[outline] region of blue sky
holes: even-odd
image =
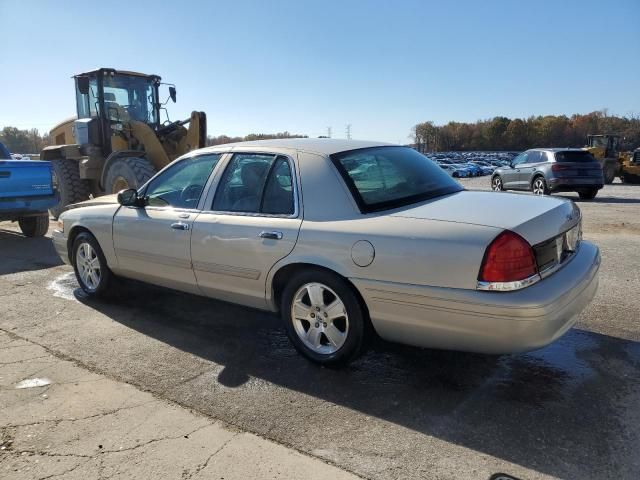
[[[0,0],[2,39],[0,43],[0,127],[7,125],[45,130],[76,112],[71,75],[101,66],[155,73],[178,86],[178,103],[170,106],[171,119],[186,118],[192,109],[207,111],[209,135],[287,131],[315,136],[326,134],[326,127],[331,125],[334,137],[344,137],[346,124],[352,124],[352,137],[407,143],[411,127],[420,121],[473,121],[499,115],[514,116],[583,113],[606,108],[613,114],[640,114],[640,1],[436,1],[280,1],[69,1],[56,2]]]

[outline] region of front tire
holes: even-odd
[[[342,278],[330,272],[315,269],[299,272],[289,282],[282,293],[281,313],[289,338],[298,352],[312,361],[327,366],[337,366],[344,365],[355,359],[362,352],[365,342],[366,314],[353,288]]]
[[[544,178],[538,175],[533,181],[531,186],[531,190],[533,194],[538,196],[549,195],[549,191],[546,182]]]
[[[504,191],[504,186],[502,180],[500,176],[496,175],[492,180],[491,184],[493,192],[494,191]]]
[[[44,236],[48,232],[49,224],[49,214],[44,214],[42,215],[21,218],[18,221],[19,226],[23,234],[28,237],[40,237]]]
[[[103,253],[97,241],[94,236],[87,232],[83,232],[78,235],[74,241],[72,251],[73,266],[78,283],[84,292],[91,297],[105,297],[108,292],[113,279],[113,275],[108,266]]]
[[[123,190],[131,188],[137,189],[155,175],[156,170],[151,162],[143,158],[129,157],[116,159],[110,166],[105,179],[105,184],[104,188],[106,193],[117,193]]]
[[[69,159],[55,159],[51,161],[53,169],[54,179],[54,183],[58,191],[60,200],[58,204],[49,210],[52,216],[56,219],[64,212],[69,205],[89,199],[89,186],[88,182],[80,178],[79,163],[77,160]]]

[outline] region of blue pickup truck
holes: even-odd
[[[52,177],[52,167],[49,161],[12,160],[11,156],[4,145],[0,142],[0,221],[17,221],[22,232],[29,237],[43,236],[48,232],[49,220],[48,209],[57,205],[59,199],[54,187]]]

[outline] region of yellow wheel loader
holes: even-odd
[[[637,149],[633,152],[620,152],[620,142],[621,136],[613,134],[605,134],[603,135],[588,135],[588,144],[586,148],[602,165],[605,183],[610,184],[616,177],[620,177],[623,182],[628,183],[640,183],[640,149]]]
[[[60,204],[50,212],[56,218],[71,204],[106,193],[116,193],[123,189],[140,187],[157,172],[176,158],[191,150],[204,147],[206,139],[206,116],[204,112],[192,112],[190,118],[182,121],[161,121],[161,111],[166,112],[165,106],[169,99],[176,102],[176,90],[174,85],[162,84],[160,76],[105,68],[75,75],[77,117],[65,121],[53,128],[50,133],[55,145],[44,148],[41,154],[41,160],[51,160],[54,171],[54,180],[60,196]],[[168,97],[164,103],[159,98],[159,85],[168,85]]]

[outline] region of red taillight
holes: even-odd
[[[564,171],[568,170],[575,169],[575,166],[558,164],[559,163],[553,163],[551,167],[552,172]]]
[[[523,280],[533,276],[537,273],[537,268],[533,249],[529,243],[516,233],[507,230],[498,235],[489,246],[486,251],[479,275],[479,281],[484,282],[511,282]]]

